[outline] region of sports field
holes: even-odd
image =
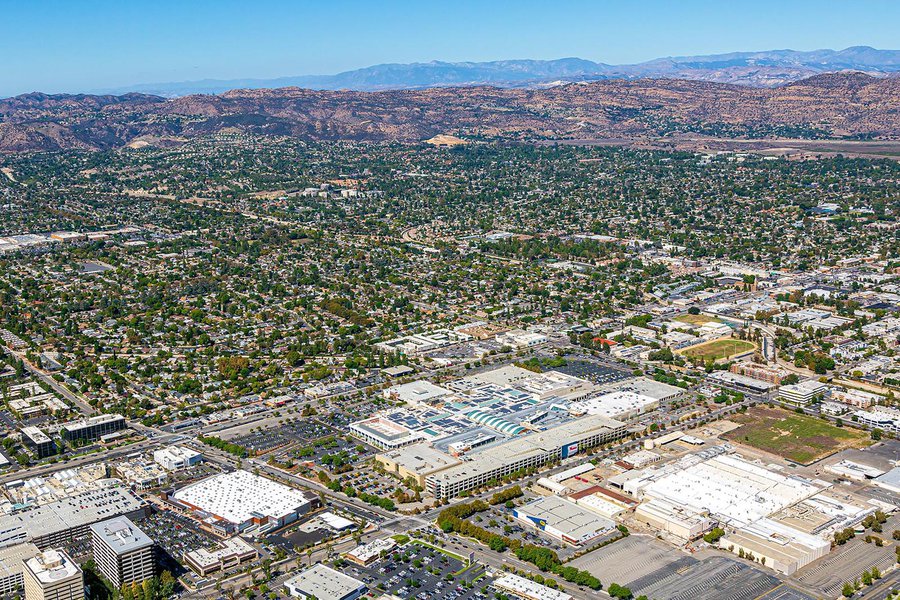
[[[700,314],[694,315],[690,314],[686,314],[674,318],[673,320],[676,321],[693,325],[701,326],[707,323],[714,322],[721,322],[719,319],[705,315]]]
[[[725,437],[731,441],[750,446],[771,453],[800,464],[809,464],[844,449],[865,447],[871,443],[869,436],[864,432],[847,427],[840,428],[819,418],[795,413],[783,409],[757,406],[749,409],[746,413],[730,418],[742,426],[727,433]]]
[[[752,342],[741,340],[728,338],[725,338],[703,343],[680,350],[679,353],[689,358],[700,358],[705,361],[710,360],[718,360],[725,359],[731,356],[747,352],[756,349],[756,345]]]

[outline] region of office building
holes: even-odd
[[[25,594],[25,600],[82,600],[84,596],[84,587],[83,574],[79,566],[62,550],[50,549],[24,561],[24,569],[23,574]]]
[[[127,425],[124,417],[116,414],[102,414],[96,416],[66,423],[61,427],[61,434],[64,440],[68,442],[91,442],[99,440],[103,436],[125,429]]]
[[[23,444],[33,452],[38,459],[42,459],[56,454],[57,450],[56,442],[35,426],[26,426],[21,429],[21,440]]]
[[[185,563],[193,570],[201,576],[205,577],[212,573],[229,569],[250,561],[255,561],[258,557],[258,552],[254,547],[238,536],[219,542],[217,547],[209,549],[203,548],[184,553],[183,558]]]
[[[140,583],[155,576],[155,546],[153,541],[126,517],[117,517],[91,526],[93,555],[96,564],[101,573],[118,589],[127,584]]]
[[[785,385],[780,388],[779,396],[788,402],[799,405],[805,405],[809,404],[817,397],[823,397],[828,388],[825,384],[815,380],[808,380],[792,385]]]
[[[757,395],[764,395],[776,387],[775,384],[748,376],[732,373],[728,371],[714,371],[707,376],[707,381],[713,385],[722,387],[745,393]]]
[[[154,461],[167,470],[171,471],[180,470],[200,463],[203,459],[203,455],[195,450],[181,446],[171,446],[167,448],[155,450],[153,454]]]

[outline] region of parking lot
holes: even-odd
[[[584,360],[579,360],[579,356],[566,356],[567,365],[553,369],[563,373],[590,381],[597,384],[606,384],[618,382],[633,377],[632,371],[625,369],[618,369],[595,363]]]
[[[411,542],[398,549],[389,557],[365,567],[346,563],[340,568],[343,572],[366,582],[370,589],[386,594],[392,594],[404,599],[428,600],[434,598],[445,600],[485,600],[492,595],[486,591],[490,581],[484,575],[483,568],[477,564],[468,570],[464,562],[432,548]]]
[[[171,511],[160,511],[154,509],[149,516],[141,520],[137,524],[151,539],[155,540],[162,550],[161,557],[162,569],[168,569],[177,576],[186,570],[180,565],[183,553],[214,545],[215,539],[204,533],[189,519]]]

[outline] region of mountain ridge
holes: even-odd
[[[753,87],[773,87],[822,73],[849,70],[878,75],[900,72],[900,50],[883,50],[861,45],[840,50],[795,51],[790,49],[689,56],[669,56],[634,64],[614,65],[573,57],[549,60],[517,59],[476,62],[471,61],[453,62],[439,61],[380,64],[330,75],[304,75],[273,78],[207,79],[193,81],[141,84],[98,90],[97,95],[137,92],[172,97],[202,93],[218,94],[236,88],[262,88],[301,87],[320,90],[372,91],[440,87],[490,85],[501,87],[539,87],[560,83],[609,79],[669,78],[706,80],[721,83],[736,83]]]
[[[534,89],[481,86],[368,92],[350,91],[319,91],[302,88],[240,89],[217,95],[194,95],[170,99],[144,94],[113,96],[28,94],[0,101],[0,153],[67,150],[102,150],[132,145],[171,145],[222,132],[291,137],[312,141],[352,140],[356,141],[417,143],[439,134],[521,141],[595,139],[614,137],[645,138],[691,133],[743,139],[755,137],[850,137],[900,139],[900,118],[896,100],[900,95],[900,77],[875,78],[861,73],[824,74],[775,88],[757,88],[704,81],[666,79],[604,80]]]

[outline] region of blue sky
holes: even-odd
[[[32,91],[71,92],[136,84],[204,79],[257,78],[331,73],[387,62],[487,60],[522,58],[548,59],[574,56],[614,64],[637,62],[665,56],[783,48],[806,50],[864,45],[896,49],[900,44],[900,0],[714,0],[626,1],[388,0],[349,1],[271,0],[0,0],[0,97]]]

